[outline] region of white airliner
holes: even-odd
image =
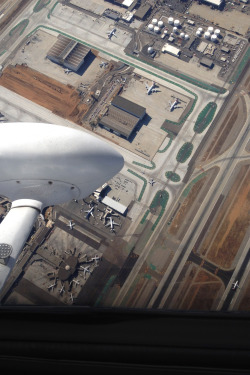
[[[56,287],[57,283],[56,280],[55,283],[48,286],[48,290],[50,290],[50,288],[53,292],[55,285]]]
[[[71,293],[70,296],[71,301],[73,302],[75,298],[76,299],[77,298],[72,296],[74,295]]]
[[[176,99],[172,104],[170,100],[169,102],[170,106],[170,111],[173,111],[180,102],[178,98],[176,98]]]
[[[93,256],[95,257],[92,257],[90,261],[93,262],[94,260],[95,264],[94,262],[95,266],[96,266],[100,265],[99,264],[100,259],[101,261],[101,257],[97,255]]]
[[[236,288],[239,288],[240,289],[239,285],[238,280],[232,284],[232,290],[236,290]]]
[[[68,74],[73,71],[69,69],[64,69],[64,71],[67,75]]]
[[[101,257],[97,255],[96,255],[90,259],[92,260],[90,261],[96,261],[101,259]]]
[[[103,66],[105,69],[106,65],[110,64],[107,62],[102,61],[99,65],[102,69]]]
[[[147,182],[150,183],[153,187],[153,185],[155,182],[152,178]]]
[[[114,36],[117,37],[116,33],[115,35],[116,29],[117,28],[113,28],[112,30],[107,33],[108,34],[108,38],[111,39],[113,35]]]
[[[69,224],[66,225],[68,226],[70,230],[73,230],[73,228],[75,225],[75,223],[71,220],[69,220]]]
[[[156,83],[153,81],[150,87],[146,82],[145,84],[147,91],[147,95],[151,95],[149,94],[160,91],[155,88]]]
[[[115,225],[120,226],[120,224],[115,222],[114,221],[112,218],[112,216],[110,216],[109,219],[109,223],[108,223],[104,226],[110,226],[110,231],[113,232],[114,232],[114,227]]]
[[[89,210],[83,212],[87,213],[85,217],[87,219],[88,219],[90,215],[94,217],[93,213],[94,207],[93,205]]]
[[[60,295],[64,293],[65,291],[63,283],[60,289],[59,288],[59,293]]]
[[[86,279],[86,273],[88,273],[92,274],[92,271],[89,270],[89,266],[86,267],[80,266],[79,270],[82,270],[84,273],[84,279]]]

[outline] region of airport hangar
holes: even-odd
[[[76,72],[79,70],[90,51],[90,49],[84,45],[78,42],[66,37],[62,35],[59,35],[56,43],[52,46],[47,55],[47,58],[53,62],[61,65],[64,67]]]
[[[146,113],[146,109],[145,108],[118,95],[112,100],[112,101],[107,111],[104,115],[99,122],[99,126],[102,127],[111,132],[126,139],[130,139],[129,138],[140,121],[142,120]]]

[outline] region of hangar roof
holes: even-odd
[[[119,108],[115,107],[111,105],[107,114],[107,115],[103,116],[100,121],[100,124],[109,128],[119,133],[127,138],[128,138],[134,129],[134,128],[137,124],[139,120],[138,117],[136,117],[129,113],[125,112]]]
[[[146,109],[143,107],[137,104],[122,97],[117,95],[113,100],[112,103],[112,105],[121,109],[126,112],[130,113],[135,116],[139,118],[141,118],[144,116]]]

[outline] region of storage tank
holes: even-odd
[[[207,31],[211,34],[213,33],[214,28],[211,26],[209,26]]]
[[[154,51],[152,47],[151,46],[147,48],[149,49],[147,50],[149,54],[152,54]]]
[[[158,27],[162,28],[164,25],[163,21],[159,20],[161,21],[158,21]]]
[[[148,26],[148,30],[153,31],[154,27],[153,24],[149,24]]]
[[[184,39],[185,35],[183,32],[181,34],[180,32],[180,37]]]
[[[187,34],[185,34],[185,38],[184,36],[185,40],[187,40],[189,39],[189,35]]]
[[[215,29],[214,34],[218,36],[220,35],[220,29]]]
[[[157,33],[159,33],[160,29],[158,26],[155,26],[154,28],[154,32]]]
[[[152,21],[153,26],[154,25],[157,25],[158,21],[155,17]]]
[[[198,29],[196,32],[196,36],[199,37],[201,36],[201,33]]]
[[[180,22],[177,18],[175,21],[174,19],[174,26],[179,27],[180,26]]]
[[[204,37],[207,39],[210,39],[211,33],[210,35],[209,31],[207,31],[204,33]]]
[[[216,34],[212,34],[211,37],[211,41],[216,42],[217,40],[217,35]]]
[[[176,27],[177,26],[173,27],[173,32],[176,33],[178,32],[178,28]]]
[[[168,23],[171,24],[175,23],[174,22],[174,18],[173,17],[169,17],[168,19]]]
[[[203,28],[201,27],[200,26],[197,30],[200,31],[201,34],[203,32]]]
[[[168,34],[168,30],[166,28],[164,31],[165,36],[166,35]]]

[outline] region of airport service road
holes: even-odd
[[[35,5],[33,1],[31,5],[26,7],[4,31],[0,36],[1,44],[1,50],[6,49],[6,52],[0,56],[0,63],[3,64],[11,55],[19,45],[22,40],[26,40],[27,35],[38,25],[46,19],[50,8],[56,3],[56,0],[52,0],[50,4],[45,8],[38,12],[33,12],[33,10]],[[10,31],[19,24],[22,20],[28,20],[28,24],[25,29],[21,35],[13,34],[11,37],[9,34]]]
[[[233,147],[226,154],[226,158],[222,159],[221,163],[218,164],[220,168],[220,172],[216,178],[199,210],[198,211],[195,218],[190,225],[190,226],[172,261],[170,266],[162,279],[156,292],[150,302],[149,307],[153,307],[160,293],[163,287],[165,291],[164,296],[157,307],[163,307],[175,283],[178,278],[183,267],[198,237],[207,221],[207,220],[213,209],[213,208],[219,197],[227,185],[230,178],[238,162],[237,156],[243,152],[249,140],[250,126],[246,120],[245,126],[242,129]]]
[[[223,190],[227,185],[237,163],[241,160],[236,157],[242,155],[249,157],[244,151],[249,139],[250,127],[247,121],[248,116],[246,116],[246,121],[233,145],[222,155],[214,161],[205,166],[206,171],[216,164],[220,167],[220,172],[214,182],[198,212],[195,219],[191,223],[189,228],[173,259],[161,281],[156,292],[152,298],[148,307],[158,308],[163,306],[173,287],[191,251],[196,240],[200,234],[215,204]],[[128,277],[114,303],[114,307],[120,305],[128,292],[142,266],[153,248],[155,241],[163,229],[166,222],[167,212],[158,225],[157,230],[152,235],[135,265],[132,271]],[[239,266],[244,262],[245,256],[248,250],[247,244],[243,244],[244,250],[238,262]],[[158,298],[162,291],[166,291],[162,300]],[[248,115],[250,113],[249,102],[247,104]],[[242,278],[243,280],[247,274],[247,269]],[[234,273],[229,283],[233,282]],[[232,306],[237,302],[232,301]],[[222,306],[219,304],[218,309]]]
[[[238,304],[242,296],[241,290],[244,289],[245,283],[249,277],[250,273],[249,251],[250,245],[250,231],[248,231],[248,239],[247,243],[242,243],[243,251],[230,280],[227,287],[224,292],[217,306],[216,305],[216,310],[220,311],[221,310],[230,310],[228,311],[238,310]],[[241,289],[236,288],[236,290],[232,290],[232,283],[238,280],[239,282],[239,288]],[[247,265],[244,264],[247,262]]]

